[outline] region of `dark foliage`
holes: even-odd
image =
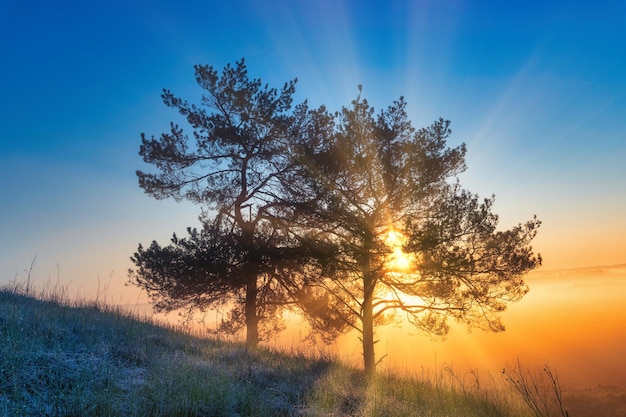
[[[373,372],[376,365],[374,353],[374,327],[389,320],[398,312],[403,312],[419,329],[442,336],[448,331],[447,316],[469,324],[497,331],[504,329],[495,314],[504,310],[507,302],[519,300],[527,291],[521,275],[541,264],[541,258],[534,255],[529,244],[541,223],[535,219],[507,231],[496,231],[498,217],[491,212],[492,198],[479,203],[478,198],[460,187],[455,177],[465,169],[465,145],[449,148],[446,142],[451,133],[448,121],[440,119],[427,128],[415,130],[408,118],[405,101],[401,98],[376,116],[366,100],[359,97],[349,107],[334,115],[316,113],[313,121],[320,124],[300,147],[298,154],[301,180],[297,195],[314,195],[298,208],[299,220],[316,230],[323,230],[328,240],[339,247],[333,269],[317,284],[330,295],[329,302],[346,323],[361,332],[366,370]],[[404,252],[411,260],[410,268],[396,269],[391,262],[396,251]],[[392,236],[396,238],[395,243],[389,243]]]
[[[191,138],[177,125],[172,123],[169,131],[158,138],[142,136],[140,154],[146,162],[158,168],[156,173],[138,171],[139,184],[145,192],[158,199],[171,197],[177,200],[185,199],[203,205],[204,231],[191,230],[188,239],[174,238],[171,246],[163,247],[154,242],[147,250],[141,247],[132,259],[138,269],[130,272],[131,282],[150,292],[160,309],[186,308],[204,309],[210,306],[230,306],[230,318],[225,323],[224,329],[235,331],[245,324],[248,344],[255,347],[259,339],[259,323],[265,319],[269,328],[277,324],[279,307],[290,303],[289,293],[299,293],[302,263],[310,258],[295,255],[306,250],[299,248],[303,241],[290,232],[285,221],[288,202],[283,201],[284,176],[292,167],[289,148],[295,121],[291,107],[296,80],[288,82],[279,90],[262,84],[261,79],[249,79],[244,60],[233,66],[227,65],[221,75],[211,66],[196,66],[196,80],[205,93],[199,107],[179,98],[166,89],[162,95],[165,105],[177,109],[194,131]],[[292,265],[287,273],[286,264]]]
[[[137,172],[141,188],[156,198],[186,199],[205,206],[202,231],[190,229],[188,239],[176,238],[166,248],[154,243],[146,250],[141,245],[132,259],[138,269],[130,272],[131,282],[149,291],[160,309],[228,307],[231,313],[223,328],[234,331],[245,325],[248,345],[257,345],[260,325],[277,330],[281,309],[298,306],[316,330],[329,339],[351,327],[362,334],[365,369],[371,374],[376,368],[374,327],[402,313],[421,330],[438,335],[446,334],[450,317],[469,325],[495,331],[504,330],[497,314],[528,292],[522,275],[541,264],[541,257],[534,254],[530,245],[541,223],[536,218],[509,230],[497,231],[498,217],[492,213],[493,198],[482,200],[460,187],[457,176],[465,170],[465,144],[449,147],[450,123],[440,118],[427,128],[415,129],[410,122],[403,97],[376,115],[373,107],[360,96],[340,112],[332,114],[326,108],[310,109],[306,102],[292,107],[295,79],[277,90],[248,77],[244,61],[225,67],[221,75],[210,66],[196,66],[196,80],[205,93],[201,108],[164,91],[165,104],[178,110],[194,131],[191,138],[176,124],[158,139],[142,135],[141,156],[158,169],[156,173]],[[403,252],[409,264],[399,268],[392,260]]]

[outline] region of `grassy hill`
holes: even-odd
[[[243,345],[192,336],[171,327],[161,326],[98,303],[73,303],[53,297],[30,297],[18,288],[0,290],[0,416],[384,416],[529,416],[506,395],[474,386],[469,387],[439,380],[434,382],[418,378],[402,379],[383,374],[367,384],[361,372],[331,360],[314,360],[297,354],[289,355],[263,350],[247,351]]]

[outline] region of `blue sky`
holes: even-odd
[[[202,95],[193,78],[193,64],[208,64],[220,68],[245,56],[250,74],[276,86],[298,77],[297,98],[336,109],[355,98],[362,83],[364,96],[378,109],[405,95],[414,125],[422,128],[441,116],[452,121],[451,145],[466,142],[468,171],[461,176],[462,185],[481,196],[497,195],[495,209],[504,228],[526,220],[536,213],[544,223],[534,246],[544,256],[546,269],[626,263],[626,1],[551,2],[443,1],[310,1],[146,2],[23,1],[5,0],[0,3],[0,79],[2,83],[0,121],[0,284],[21,277],[36,255],[35,278],[71,282],[74,290],[90,291],[101,279],[123,288],[130,257],[138,244],[156,239],[165,244],[173,232],[183,233],[187,226],[197,226],[198,206],[150,199],[138,186],[134,170],[147,168],[138,155],[141,133],[160,135],[177,116],[159,100],[163,87],[194,102]]]

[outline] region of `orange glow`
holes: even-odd
[[[493,333],[476,330],[470,333],[464,326],[450,321],[451,331],[445,339],[432,338],[416,329],[399,314],[398,319],[387,325],[376,327],[376,356],[384,359],[379,366],[379,370],[412,376],[440,377],[443,367],[453,368],[457,376],[469,378],[471,371],[480,373],[481,384],[499,383],[502,368],[519,360],[527,367],[540,370],[545,363],[558,371],[559,379],[565,388],[581,389],[602,384],[626,387],[626,364],[623,359],[624,346],[626,346],[626,316],[623,307],[626,290],[626,264],[618,266],[575,270],[537,271],[525,277],[531,291],[519,302],[512,304],[501,315],[507,328],[505,332]],[[310,351],[312,355],[321,353],[333,355],[356,367],[362,366],[361,345],[358,332],[352,331],[343,335],[333,344],[316,346]],[[269,344],[287,351],[307,352],[310,347],[304,339],[309,328],[302,317],[294,313],[286,313],[287,330]],[[406,298],[405,294],[390,293],[388,297],[401,296],[403,300],[417,305],[421,300]],[[219,319],[217,314],[204,321],[209,327]],[[176,314],[169,314],[164,320],[178,321]]]
[[[402,248],[406,240],[406,238],[399,232],[391,228],[387,234],[384,243],[390,248],[391,252],[387,258],[386,264],[390,272],[395,272],[402,273],[407,272],[413,268],[415,264],[415,256],[412,254],[405,253]]]
[[[504,367],[519,358],[526,366],[540,369],[546,363],[557,370],[562,383],[565,387],[582,388],[603,383],[626,387],[626,365],[623,360],[623,348],[626,344],[626,316],[623,311],[623,296],[626,292],[626,266],[615,267],[547,272],[538,271],[529,275],[527,281],[531,290],[520,302],[512,304],[501,315],[506,327],[506,332],[492,333],[478,330],[468,333],[463,325],[450,321],[451,331],[445,339],[431,339],[406,322],[378,327],[375,332],[380,343],[377,347],[377,355],[385,358],[380,367],[399,373],[417,373],[426,369],[436,370],[444,365],[451,365],[461,374],[473,369],[480,370],[487,381],[489,374],[497,378]],[[358,339],[354,335],[350,338],[341,339],[340,350],[358,352]]]

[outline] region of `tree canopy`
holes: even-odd
[[[415,129],[409,119],[405,100],[400,98],[378,113],[360,94],[350,105],[333,114],[323,106],[312,110],[306,101],[292,107],[295,79],[277,90],[248,77],[244,60],[225,67],[221,75],[210,66],[195,66],[197,82],[205,92],[199,107],[164,91],[164,104],[179,111],[193,130],[191,138],[175,123],[159,138],[142,136],[140,151],[144,161],[155,166],[156,172],[137,171],[140,187],[156,198],[187,199],[204,206],[202,230],[189,229],[188,238],[174,237],[168,247],[154,242],[147,249],[140,245],[132,259],[138,269],[130,271],[131,282],[147,290],[161,309],[229,306],[231,313],[223,328],[231,331],[246,326],[248,345],[255,346],[259,339],[259,322],[266,323],[265,329],[276,328],[278,313],[282,307],[297,306],[324,337],[331,338],[351,328],[359,331],[363,345],[364,367],[369,374],[376,370],[375,327],[402,313],[422,331],[442,335],[448,331],[447,318],[493,331],[504,330],[497,314],[528,292],[522,275],[541,264],[541,257],[534,254],[530,245],[541,223],[535,218],[504,231],[497,230],[498,218],[492,211],[494,198],[482,199],[462,188],[458,177],[465,169],[465,144],[449,147],[450,122],[440,118],[426,128]]]
[[[541,263],[541,257],[533,255],[530,244],[540,223],[535,219],[507,231],[496,231],[498,217],[491,212],[493,198],[479,202],[478,197],[461,188],[457,177],[465,168],[465,145],[449,148],[446,143],[450,133],[449,122],[441,119],[426,128],[415,130],[408,118],[403,97],[377,115],[367,101],[359,97],[335,116],[335,128],[323,135],[318,135],[301,144],[299,156],[300,176],[306,179],[303,193],[316,194],[297,212],[308,226],[325,230],[326,238],[338,246],[334,268],[316,283],[318,290],[331,296],[335,308],[348,326],[360,332],[363,345],[364,365],[367,372],[374,372],[376,365],[374,350],[376,325],[387,321],[396,313],[403,312],[411,323],[427,332],[442,335],[449,330],[445,319],[449,318],[498,332],[504,328],[495,314],[505,309],[507,302],[519,300],[528,290],[521,276]]]
[[[177,200],[186,199],[203,206],[204,231],[190,230],[189,239],[178,239],[175,235],[170,247],[161,247],[156,242],[146,249],[141,246],[132,259],[138,269],[130,271],[131,282],[149,291],[155,299],[156,306],[167,310],[184,306],[202,309],[215,304],[232,306],[231,319],[225,323],[225,328],[237,329],[237,324],[245,323],[247,344],[254,347],[259,341],[258,322],[267,317],[275,322],[277,307],[290,303],[283,285],[277,285],[290,279],[284,273],[287,262],[295,272],[297,263],[308,258],[297,248],[300,244],[277,221],[277,213],[287,208],[281,197],[284,184],[280,178],[290,167],[288,147],[294,120],[291,109],[296,80],[285,83],[281,89],[270,88],[259,79],[250,79],[243,59],[233,66],[227,65],[220,74],[211,66],[195,66],[196,81],[204,92],[200,106],[190,104],[167,90],[162,93],[163,102],[184,116],[193,133],[191,137],[177,124],[171,123],[169,131],[158,138],[142,136],[140,154],[146,163],[156,166],[156,172],[137,171],[140,186],[148,194],[158,199],[171,197]]]

